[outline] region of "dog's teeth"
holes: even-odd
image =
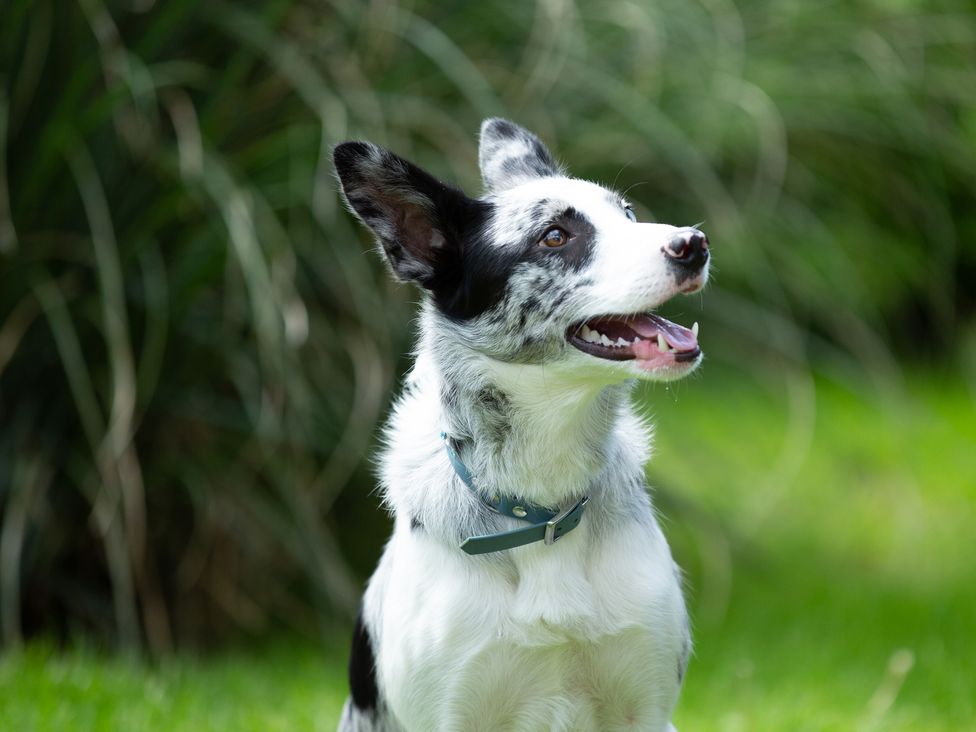
[[[691,329],[692,332],[697,339],[699,332],[699,324],[696,320],[693,325]]]
[[[668,351],[668,345],[663,335],[659,333],[657,339],[658,348],[661,353],[664,353]]]
[[[621,337],[618,337],[616,344],[618,346],[630,346],[631,342]]]
[[[580,330],[580,334],[583,339],[588,340],[589,336],[592,331],[588,326],[584,324]]]
[[[611,346],[613,343],[608,337],[607,335],[603,334],[601,334],[600,338],[600,342],[605,346]]]

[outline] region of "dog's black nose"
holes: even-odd
[[[708,245],[708,240],[704,233],[694,228],[689,227],[675,232],[664,248],[664,253],[676,264],[687,270],[697,270],[702,268],[709,258]]]

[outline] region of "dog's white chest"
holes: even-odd
[[[391,708],[407,729],[522,730],[665,730],[680,684],[680,666],[687,648],[687,626],[684,606],[670,554],[659,532],[642,537],[636,524],[628,534],[611,538],[595,550],[585,530],[553,547],[539,545],[519,554],[512,575],[436,549],[411,536],[400,536],[387,579],[381,650],[377,662]]]
[[[566,176],[539,138],[506,119],[483,123],[478,155],[487,195],[475,200],[390,152],[366,142],[343,142],[332,153],[349,207],[373,230],[394,274],[425,289],[416,360],[386,428],[381,477],[383,497],[396,516],[396,529],[367,593],[354,636],[349,698],[341,722],[342,732],[390,732],[394,730],[586,730],[635,729],[664,732],[679,686],[688,647],[687,619],[670,552],[652,516],[643,467],[649,456],[650,428],[627,401],[635,380],[677,380],[694,370],[702,360],[696,328],[685,328],[651,312],[676,294],[698,292],[707,281],[710,256],[706,234],[694,228],[639,222],[630,204],[610,189]],[[469,537],[516,529],[515,505],[568,506],[586,495],[592,500],[580,525],[553,546],[531,544],[484,556],[468,557],[457,546]],[[476,493],[515,500],[510,518],[495,518],[465,486],[470,472]],[[464,469],[445,452],[441,433],[457,445]]]

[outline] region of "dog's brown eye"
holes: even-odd
[[[569,236],[565,231],[558,227],[552,227],[545,233],[540,241],[540,244],[552,248],[560,247],[566,244],[569,240]]]

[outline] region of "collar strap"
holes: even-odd
[[[569,507],[559,511],[536,505],[515,496],[507,496],[495,493],[487,496],[477,489],[469,470],[460,458],[450,438],[443,431],[441,435],[450,461],[456,473],[468,489],[490,510],[499,514],[530,523],[528,527],[494,534],[468,537],[459,547],[471,555],[496,552],[540,541],[550,546],[578,526],[589,498],[585,496]]]

